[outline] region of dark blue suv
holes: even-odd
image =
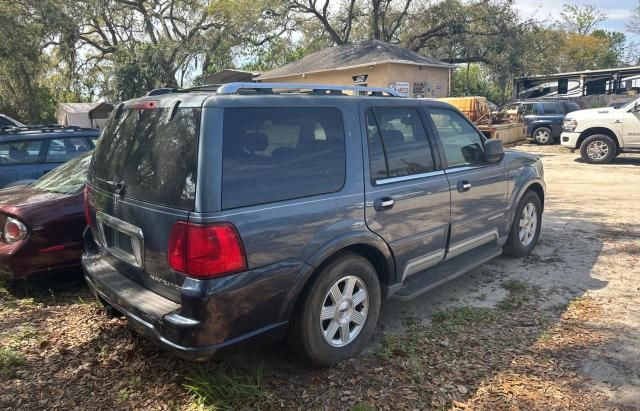
[[[31,127],[10,127],[0,128],[0,188],[20,182],[26,183],[36,180],[46,173],[81,153],[92,150],[100,134],[100,130],[74,127],[56,126],[35,126]]]
[[[547,101],[531,100],[526,100],[508,104],[502,110],[515,117],[523,118],[527,126],[527,137],[531,139],[537,144],[551,144],[559,138],[562,132],[562,126],[565,115],[571,112],[580,110],[581,108],[576,102],[567,100],[551,100]]]
[[[124,314],[135,330],[183,357],[197,360],[254,342],[287,338],[292,348],[314,364],[330,365],[359,353],[374,331],[382,302],[388,298],[409,300],[503,253],[524,257],[534,248],[540,232],[545,190],[541,160],[527,153],[503,151],[501,140],[489,140],[453,106],[433,100],[402,98],[389,89],[316,85],[236,83],[209,90],[205,88],[155,95],[123,103],[114,110],[94,154],[85,193],[87,220],[83,265],[88,284],[102,303]]]

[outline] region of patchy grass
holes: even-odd
[[[13,378],[18,370],[26,361],[25,357],[20,353],[9,347],[0,347],[0,377]]]
[[[495,311],[488,308],[483,308],[465,306],[461,307],[449,308],[435,312],[433,316],[433,321],[445,326],[449,329],[462,327],[467,325],[490,321],[495,318]]]
[[[540,297],[541,295],[540,291],[538,287],[524,281],[516,279],[510,279],[501,284],[504,289],[508,291],[508,296],[498,304],[498,308],[505,311],[513,311],[521,308],[535,299]]]
[[[233,369],[228,370],[222,369],[212,369],[201,366],[183,375],[185,381],[183,385],[192,396],[197,409],[226,410],[237,409],[257,402],[265,397],[262,382],[262,367],[258,367],[253,375],[242,374]]]
[[[350,409],[350,411],[372,411],[376,410],[376,408],[367,403],[363,402],[357,404]]]
[[[539,335],[538,340],[539,343],[545,343],[551,340],[552,336],[549,330],[545,330]]]
[[[15,330],[13,330],[0,333],[0,337],[5,341],[5,344],[13,346],[34,339],[38,337],[38,333],[32,326],[28,325],[18,326]]]
[[[385,359],[389,359],[393,357],[411,357],[415,355],[420,342],[420,341],[428,336],[427,330],[417,321],[407,321],[406,325],[408,329],[407,332],[401,335],[391,334],[385,335],[383,339],[381,348],[378,354]]]
[[[567,303],[566,308],[567,310],[574,309],[575,309],[580,306],[583,302],[588,301],[588,298],[585,296],[579,296],[581,297],[576,297],[572,299]]]

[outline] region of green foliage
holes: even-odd
[[[0,347],[0,377],[11,378],[15,376],[20,366],[21,366],[27,361],[22,354],[9,347]]]
[[[434,322],[452,329],[470,325],[476,324],[493,320],[495,317],[495,312],[489,308],[485,308],[462,306],[463,307],[458,307],[441,310],[434,313],[433,318]]]
[[[484,96],[491,101],[502,101],[502,97],[501,93],[486,67],[478,63],[468,64],[459,66],[454,73],[454,81],[453,96]]]
[[[193,397],[199,409],[231,410],[246,407],[262,399],[265,395],[262,386],[262,369],[258,368],[253,375],[240,373],[234,369],[229,370],[208,368],[204,366],[199,366],[184,375],[185,381],[184,386]]]
[[[261,47],[259,51],[254,51],[250,54],[258,56],[255,60],[242,66],[244,70],[261,72],[270,70],[284,65],[304,57],[305,53],[304,48],[293,43],[288,38],[278,38],[265,47]]]

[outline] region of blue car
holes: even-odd
[[[537,144],[552,144],[555,140],[559,138],[562,131],[562,126],[565,115],[571,112],[580,110],[581,108],[576,102],[567,100],[551,100],[547,101],[531,100],[512,102],[502,109],[511,115],[523,118],[527,126],[527,138],[531,139]]]
[[[100,134],[100,130],[75,127],[53,126],[21,127],[0,129],[0,188],[12,185],[32,182],[67,161],[84,152],[92,150]]]

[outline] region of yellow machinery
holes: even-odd
[[[492,139],[498,138],[502,140],[505,145],[512,145],[526,139],[526,124],[519,122],[513,122],[514,118],[495,118],[485,97],[477,96],[471,96],[469,97],[457,97],[439,98],[438,100],[452,105],[459,110],[480,129],[487,138]]]

